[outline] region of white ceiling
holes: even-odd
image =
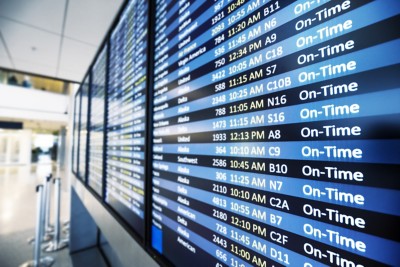
[[[121,6],[125,0],[0,0],[0,68],[4,68],[37,74],[62,79],[80,82],[83,78],[109,28]]]

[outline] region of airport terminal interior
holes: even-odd
[[[322,266],[357,267],[400,266],[400,2],[396,0],[302,0],[292,1],[270,0],[112,0],[2,0],[0,4],[0,267],[190,267],[318,267]]]

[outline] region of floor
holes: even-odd
[[[33,259],[33,246],[28,244],[27,240],[34,236],[36,217],[36,194],[35,189],[37,184],[41,184],[44,178],[51,172],[56,176],[56,165],[52,163],[48,157],[44,156],[39,159],[39,163],[26,166],[0,166],[0,267],[15,267],[19,266],[25,262]],[[52,253],[42,253],[42,256],[51,256],[55,261],[52,266],[57,267],[71,267],[72,263],[69,254],[68,248]],[[61,222],[68,221],[69,213],[68,185],[61,175],[62,190],[61,199]],[[53,223],[53,201],[51,201],[50,216],[50,222]],[[50,196],[53,198],[53,191]]]

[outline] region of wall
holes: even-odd
[[[64,123],[66,124],[68,120],[68,96],[49,92],[9,85],[0,84],[0,117],[24,120],[40,120]]]
[[[91,232],[95,230],[93,224],[88,221],[93,221],[107,240],[110,248],[113,252],[114,258],[109,260],[112,267],[126,266],[133,267],[155,267],[159,266],[141,247],[107,210],[92,193],[87,190],[82,183],[75,178],[72,178],[72,204],[79,202],[83,203],[82,204],[88,212],[91,218],[90,220],[81,220],[76,217],[71,217],[71,234],[70,247],[71,251],[78,252],[77,246],[81,250],[86,249],[79,244],[85,243],[88,240],[78,240],[83,235],[75,234],[77,232]],[[71,211],[75,210],[75,206],[71,206]],[[92,247],[92,243],[88,243],[88,248]],[[86,217],[86,215],[79,215],[82,217]],[[73,216],[74,212],[71,212],[71,216]],[[75,241],[71,239],[75,237]]]
[[[21,164],[25,165],[30,164],[31,160],[31,146],[32,132],[29,130],[4,130],[0,129],[0,165],[3,164],[9,165],[10,164]]]

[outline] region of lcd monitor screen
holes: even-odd
[[[88,172],[88,185],[100,196],[102,196],[103,184],[103,164],[104,130],[105,100],[106,80],[107,46],[104,47],[94,63],[92,71],[90,103],[90,115],[89,138],[90,142],[88,149],[89,149]]]
[[[129,1],[121,16],[117,25],[112,32],[110,40],[109,75],[107,105],[107,129],[106,192],[105,200],[135,231],[140,237],[144,238],[144,209],[145,191],[146,123],[147,69],[147,43],[148,5],[147,1]]]
[[[77,174],[78,159],[79,151],[79,124],[80,114],[79,116],[80,108],[80,91],[77,91],[74,98],[74,117],[73,132],[73,136],[72,157],[72,162],[71,166],[73,174]]]
[[[87,133],[89,105],[89,76],[86,76],[80,88],[81,101],[80,108],[80,117],[79,140],[79,162],[77,168],[77,175],[80,180],[86,181],[86,165],[87,143]]]
[[[174,266],[184,267],[225,266],[400,266],[400,193],[400,140],[400,55],[399,51],[400,5],[398,1],[261,1],[257,0],[179,1],[156,0],[156,19],[154,65],[153,123],[152,204],[151,247]]]

